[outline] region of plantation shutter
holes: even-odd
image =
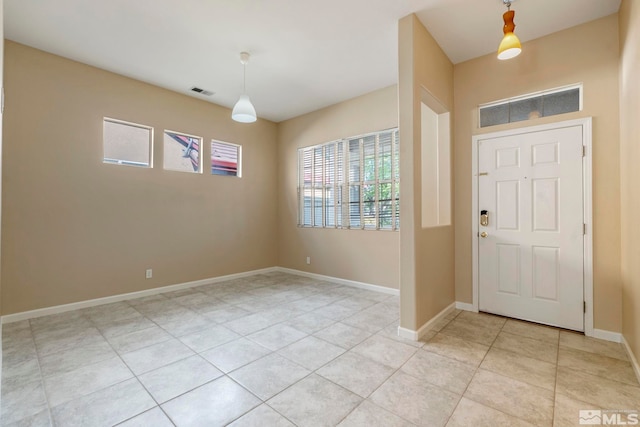
[[[399,151],[397,128],[358,137],[298,149],[298,195],[299,211],[298,226],[314,227],[397,230],[399,225]]]

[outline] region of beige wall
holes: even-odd
[[[4,86],[3,72],[4,70],[3,62],[4,58],[4,38],[3,15],[3,0],[0,0],[0,77],[0,89]],[[0,220],[1,222],[2,204],[2,153],[3,131],[3,112],[0,110]],[[0,266],[0,315],[1,313],[2,298],[1,275],[1,264]],[[2,343],[0,339],[0,365],[2,362]],[[2,333],[2,325],[0,322],[0,336]],[[1,390],[1,380],[0,383],[0,402],[2,393]],[[1,252],[1,242],[0,244],[0,254]],[[0,228],[0,234],[1,232],[1,226]]]
[[[400,327],[415,331],[454,301],[454,239],[453,226],[422,229],[421,219],[422,199],[421,177],[421,102],[424,90],[433,95],[449,112],[453,111],[453,65],[415,15],[409,15],[399,21],[399,103],[401,146],[400,162],[402,187],[401,208],[402,215],[401,238],[401,316]]]
[[[279,210],[278,233],[280,237],[279,254],[279,266],[394,288],[398,288],[399,278],[399,233],[390,231],[352,230],[303,228],[297,227],[297,149],[374,131],[397,127],[398,123],[397,96],[397,86],[392,86],[278,124],[278,180]],[[306,256],[311,256],[311,265],[306,264]]]
[[[524,55],[504,63],[489,55],[453,66],[414,15],[402,19],[399,28],[399,84],[278,124],[260,120],[251,126],[231,122],[227,109],[64,59],[11,42],[6,42],[7,110],[5,120],[4,214],[2,220],[2,315],[11,313],[277,265],[401,289],[401,325],[414,331],[453,301],[471,302],[471,135],[519,126],[507,125],[480,131],[477,127],[477,104],[548,88],[583,81],[585,90],[584,112],[527,122],[537,124],[588,116],[594,116],[595,328],[623,332],[638,354],[640,342],[639,313],[638,226],[633,217],[640,207],[635,189],[638,159],[638,81],[638,7],[625,0],[621,12],[620,112],[622,126],[618,126],[618,36],[617,14],[524,44]],[[402,215],[401,232],[307,229],[296,227],[296,148],[399,125],[401,129],[402,190]],[[454,114],[454,174],[455,273],[453,227],[421,229],[420,99],[426,90]],[[208,158],[211,137],[244,145],[244,178],[211,177],[206,169],[201,176],[162,171],[162,130],[166,128],[204,136],[204,159]],[[118,118],[155,126],[155,168],[150,170],[102,164],[102,116]],[[622,188],[622,241],[618,214],[620,184]],[[144,280],[145,268],[154,268],[154,279]],[[624,280],[621,294],[620,255]]]
[[[622,333],[637,358],[640,357],[640,224],[637,219],[640,208],[640,192],[638,188],[640,181],[640,15],[640,4],[633,0],[623,0],[619,14],[620,20],[620,42],[621,46],[620,67],[620,116],[621,122],[620,151],[621,201],[621,219],[622,299]]]
[[[0,44],[0,87],[4,87],[4,76],[3,78],[4,68],[3,64],[4,56],[4,38],[3,15],[3,0],[0,0],[0,37],[2,41]],[[0,221],[1,223],[2,203],[2,154],[3,132],[3,112],[0,110]],[[2,295],[1,265],[0,266],[0,315],[1,313]],[[0,342],[0,352],[1,354],[2,346]],[[2,360],[2,357],[0,353],[0,360]],[[0,237],[1,235],[1,226],[0,228]],[[1,252],[1,243],[0,245],[0,254]],[[0,324],[0,333],[2,328]]]
[[[455,205],[456,301],[471,303],[472,298],[471,225],[471,135],[590,116],[593,117],[593,196],[594,242],[594,328],[612,331],[621,331],[620,261],[619,176],[620,155],[619,146],[618,72],[618,20],[616,14],[601,19],[525,43],[522,55],[510,61],[501,62],[492,54],[458,64],[454,67],[455,81]],[[521,123],[478,129],[477,108],[479,104],[537,91],[580,82],[584,83],[584,109],[580,112],[539,119]]]
[[[2,238],[2,315],[6,314],[273,266],[277,264],[276,199],[276,124],[264,120],[248,125],[233,122],[227,109],[7,41],[5,55],[6,108],[5,112]],[[214,138],[243,145],[243,178],[211,176],[206,166],[202,175],[162,171],[162,140],[164,128],[204,136],[203,158],[207,166],[210,155],[210,140]],[[148,169],[102,164],[102,116],[146,124],[155,127],[154,168]],[[145,268],[153,268],[153,279],[145,280]]]

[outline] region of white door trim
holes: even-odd
[[[518,128],[497,132],[472,136],[472,210],[471,214],[472,228],[472,303],[474,311],[479,311],[478,249],[479,239],[479,232],[477,216],[479,211],[478,198],[478,144],[481,140],[533,132],[551,130],[582,125],[583,133],[583,145],[585,149],[585,155],[583,159],[583,202],[584,212],[583,216],[586,227],[583,252],[584,256],[584,299],[586,303],[586,310],[584,318],[584,327],[585,335],[594,336],[593,313],[593,241],[592,198],[592,117],[585,118],[534,126]]]

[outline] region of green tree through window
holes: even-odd
[[[321,227],[398,230],[399,226],[399,145],[397,129],[393,129],[299,149],[299,226]]]

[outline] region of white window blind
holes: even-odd
[[[152,168],[153,127],[107,118],[103,118],[103,135],[104,153],[103,162],[106,163]]]
[[[241,177],[241,147],[242,146],[221,141],[211,140],[211,175],[220,175]]]
[[[305,227],[317,227],[386,230],[397,230],[399,226],[399,150],[398,129],[392,129],[299,149],[299,180],[298,191],[299,213],[298,225]]]

